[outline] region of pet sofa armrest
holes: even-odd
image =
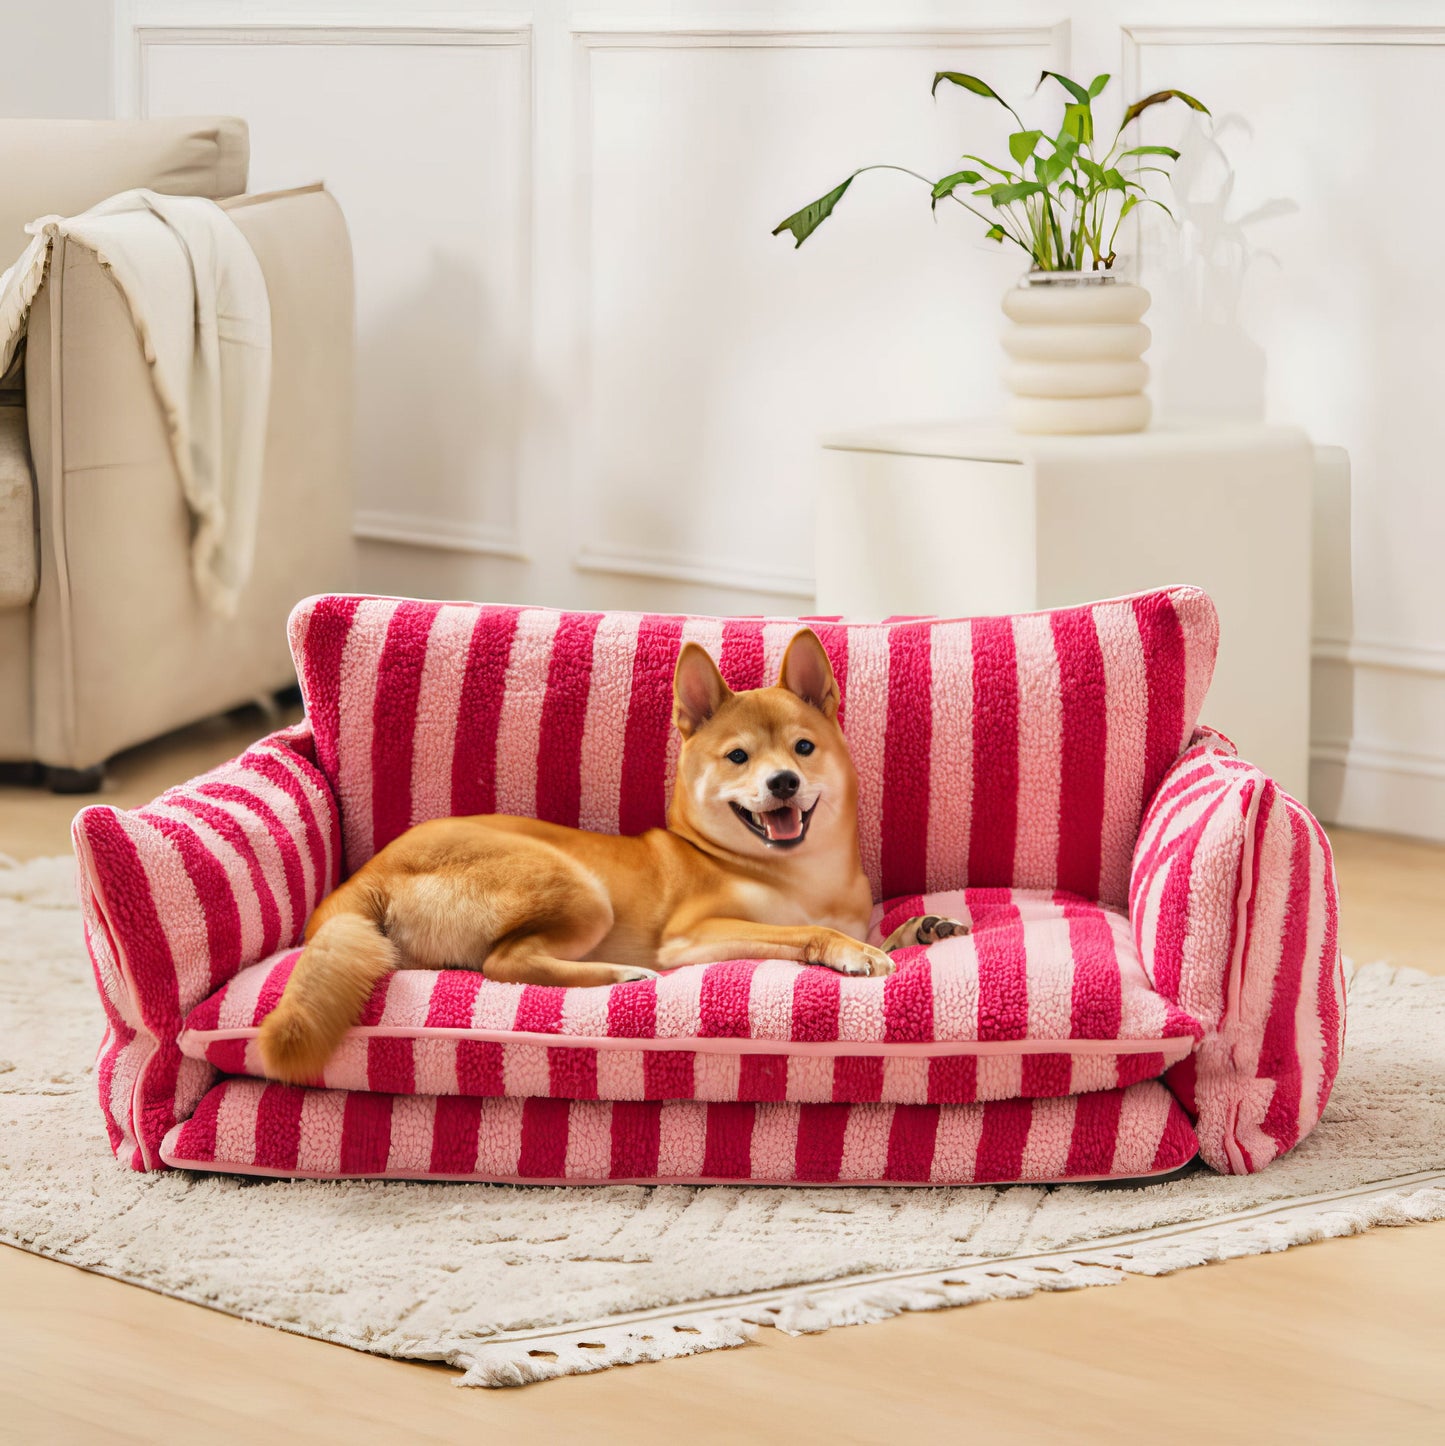
[[[1164,778],[1146,812],[1132,862],[1129,900],[1131,923],[1141,959],[1156,990],[1200,1023],[1205,1031],[1196,1052],[1171,1070],[1165,1079],[1196,1120],[1201,1153],[1210,1166],[1229,1173],[1255,1172],[1298,1142],[1319,1121],[1337,1071],[1344,1032],[1344,981],[1338,939],[1338,897],[1329,842],[1314,816],[1257,768],[1238,758],[1227,738],[1201,728]]]
[[[227,764],[167,792],[146,807],[129,812],[99,805],[81,810],[72,827],[86,935],[108,1023],[96,1074],[114,1151],[138,1169],[158,1168],[160,1141],[173,1124],[187,1117],[216,1076],[212,1065],[183,1058],[176,1043],[186,1014],[241,969],[299,941],[307,919],[321,898],[338,882],[341,849],[339,808],[316,762],[309,721],[266,737]]]

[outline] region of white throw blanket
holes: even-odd
[[[142,189],[122,193],[75,217],[43,216],[25,229],[35,238],[15,264],[0,277],[0,376],[6,371],[23,336],[31,305],[42,284],[54,241],[62,235],[92,251],[113,276],[127,302],[166,422],[175,464],[192,518],[192,566],[197,590],[207,606],[230,617],[252,569],[269,399],[271,344],[269,301],[261,267],[240,230],[219,206],[204,198],[166,196]]]

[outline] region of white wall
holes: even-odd
[[[234,110],[252,121],[256,188],[327,178],[352,222],[360,294],[362,511],[367,585],[380,590],[601,606],[807,611],[817,433],[853,421],[988,412],[997,401],[996,306],[1018,264],[890,175],[866,177],[802,253],[767,233],[782,216],[868,160],[896,159],[942,173],[959,151],[1001,146],[1003,113],[952,90],[929,102],[927,80],[940,67],[977,71],[1011,94],[1025,93],[1041,68],[1114,73],[1130,96],[1170,84],[1200,94],[1216,114],[1212,136],[1175,109],[1151,111],[1146,139],[1188,142],[1180,183],[1183,235],[1144,238],[1144,279],[1154,290],[1156,399],[1163,406],[1295,421],[1351,456],[1352,492],[1326,474],[1317,619],[1315,801],[1331,818],[1445,836],[1445,498],[1439,349],[1445,286],[1433,239],[1445,233],[1445,208],[1428,163],[1445,58],[1440,6],[1403,0],[1092,0],[1088,3],[848,0],[443,2],[423,12],[394,0],[121,0],[115,82],[121,114]],[[966,566],[968,539],[943,539],[941,566]]]
[[[36,118],[102,118],[112,114],[113,0],[0,0],[0,116]]]

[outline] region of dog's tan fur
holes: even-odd
[[[856,773],[837,720],[839,694],[831,667],[817,635],[804,628],[790,642],[776,686],[733,694],[705,650],[686,644],[676,666],[674,720],[683,738],[667,827],[624,838],[502,815],[442,819],[418,825],[389,844],[319,905],[305,928],[306,944],[278,1005],[262,1025],[258,1042],[268,1076],[294,1082],[314,1079],[354,1023],[378,979],[397,968],[472,968],[501,981],[582,986],[640,979],[659,969],[740,957],[797,960],[860,975],[891,973],[889,953],[865,943],[872,897],[858,854]],[[784,771],[797,775],[798,842],[768,843],[733,811],[730,799],[760,821],[764,804],[777,805],[768,783]],[[885,944],[890,949],[963,931],[964,925],[930,916],[908,921]]]

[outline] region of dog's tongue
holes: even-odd
[[[788,806],[761,815],[763,825],[769,839],[775,841],[782,841],[797,838],[801,832],[802,820],[801,810]]]

